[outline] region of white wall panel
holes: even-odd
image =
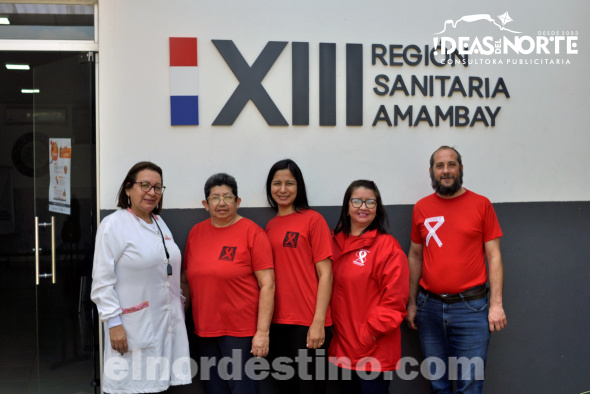
[[[589,1],[533,2],[422,1],[418,2],[364,1],[261,1],[235,2],[204,0],[101,0],[99,4],[100,94],[100,180],[102,209],[114,209],[116,192],[128,168],[139,160],[152,160],[164,168],[167,208],[200,208],[203,183],[212,173],[224,171],[236,176],[244,206],[255,207],[265,206],[264,184],[267,171],[276,160],[289,157],[297,161],[305,174],[311,205],[339,205],[345,188],[353,179],[366,178],[376,180],[387,204],[412,204],[431,191],[428,175],[428,157],[441,144],[455,145],[464,156],[465,186],[497,202],[589,200],[590,188],[589,89],[590,34],[587,18],[590,13]],[[514,21],[505,26],[533,37],[541,30],[578,31],[578,55],[501,56],[512,59],[569,59],[570,65],[477,64],[452,67],[370,65],[371,44],[429,45],[446,20],[474,14],[489,14],[496,18],[507,11]],[[252,101],[248,103],[232,126],[211,126],[237,85],[237,80],[211,41],[232,39],[249,64],[253,63],[268,41],[289,41],[262,83],[286,120],[291,125],[291,41],[309,42],[310,52],[310,126],[268,126]],[[402,96],[381,97],[372,92],[377,74],[386,74],[393,80],[398,73],[409,83],[411,75],[460,76],[464,82],[469,76],[488,77],[492,83],[503,77],[511,97],[482,98]],[[169,97],[169,37],[198,37],[200,126],[170,126]],[[394,105],[430,108],[465,105],[472,111],[478,106],[502,107],[494,127],[449,127],[447,122],[437,128],[421,123],[418,127],[371,125],[381,103],[391,115]],[[364,126],[346,127],[345,43],[363,43],[364,91]],[[319,126],[319,43],[337,43],[337,126]],[[493,27],[475,23],[464,26],[464,33],[473,36],[482,35]]]

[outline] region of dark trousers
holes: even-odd
[[[243,337],[221,336],[219,337],[197,337],[198,350],[199,354],[199,374],[207,394],[259,394],[259,382],[246,374],[245,367],[246,363],[251,357],[252,337]]]
[[[306,343],[309,327],[300,325],[272,324],[270,331],[270,347],[269,360],[272,364],[272,378],[282,394],[297,394],[301,393],[310,394],[324,394],[326,390],[326,381],[328,374],[327,352],[332,338],[332,327],[326,327],[324,345],[318,349],[307,349]],[[287,370],[294,371],[294,376],[288,377]]]
[[[344,370],[343,368],[339,368],[339,377],[341,389],[344,394],[389,394],[389,390],[390,380],[386,380],[383,372],[377,374],[376,372],[370,372],[350,370]]]

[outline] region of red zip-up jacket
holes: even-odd
[[[407,258],[396,239],[388,234],[382,234],[374,230],[359,236],[347,236],[341,232],[333,237],[332,247],[333,255],[333,288],[331,302],[333,325],[333,337],[329,350],[330,362],[342,368],[367,371],[387,371],[397,369],[397,364],[401,356],[401,338],[400,325],[405,317],[409,291],[409,270]]]

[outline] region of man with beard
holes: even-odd
[[[501,330],[508,324],[502,304],[503,270],[500,248],[501,230],[494,210],[489,200],[462,187],[463,169],[461,156],[457,150],[448,146],[441,146],[430,157],[430,176],[435,193],[418,201],[413,209],[411,240],[411,245],[408,257],[410,269],[410,295],[407,307],[407,320],[410,328],[418,330],[421,346],[429,368],[429,378],[432,388],[431,393],[453,393],[452,381],[456,380],[457,393],[482,393],[484,372],[490,333]],[[489,277],[489,308],[487,302]],[[486,257],[489,263],[486,271]]]

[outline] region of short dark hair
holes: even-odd
[[[461,165],[462,167],[462,159],[461,155],[457,150],[456,148],[444,145],[443,145],[433,152],[430,158],[430,169],[433,169],[434,163],[434,155],[439,151],[445,149],[452,150],[456,153],[457,157],[457,161],[460,167]]]
[[[343,232],[347,235],[349,235],[351,230],[351,220],[348,213],[349,209],[349,202],[354,191],[358,188],[362,187],[373,191],[376,197],[377,206],[376,209],[376,215],[374,219],[362,233],[376,229],[381,233],[386,234],[389,225],[388,216],[383,204],[379,190],[375,182],[368,180],[356,180],[351,183],[347,189],[344,196],[340,217],[333,234],[338,234],[339,232]]]
[[[149,170],[157,172],[162,179],[163,184],[163,173],[161,168],[157,165],[148,161],[143,161],[137,163],[130,169],[120,187],[117,199],[117,207],[125,209],[130,207],[129,199],[125,192],[132,187],[137,180],[138,173],[144,170]],[[162,194],[158,205],[151,212],[158,215],[161,213],[163,206],[163,194]]]
[[[271,168],[268,175],[266,183],[266,190],[267,200],[270,206],[274,211],[278,211],[278,206],[272,197],[271,188],[272,181],[277,171],[288,169],[295,179],[297,184],[297,193],[293,205],[294,210],[297,211],[310,208],[308,202],[305,184],[302,173],[298,165],[292,159],[284,159],[275,163]]]
[[[221,186],[225,185],[231,188],[232,192],[237,200],[238,196],[238,188],[237,183],[234,177],[225,173],[218,173],[209,177],[206,182],[204,187],[205,199],[208,198],[212,188],[216,186]]]

